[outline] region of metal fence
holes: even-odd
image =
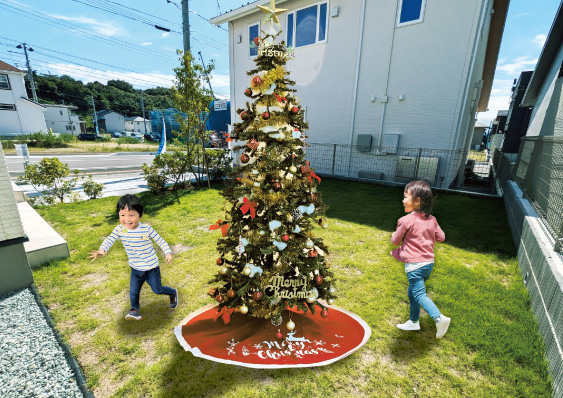
[[[378,150],[357,145],[323,144],[311,143],[307,148],[307,158],[317,173],[329,176],[354,179],[399,183],[406,183],[413,180],[426,180],[433,188],[451,189],[497,195],[494,180],[491,171],[492,163],[487,151],[459,151],[432,149],[395,147],[389,148],[383,147]]]
[[[520,147],[517,160],[512,173],[514,180],[518,183],[532,205],[544,222],[556,241],[554,250],[561,251],[563,240],[563,137],[553,137],[523,137]]]

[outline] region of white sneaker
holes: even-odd
[[[438,339],[444,336],[447,331],[451,321],[451,318],[441,315],[440,318],[439,322],[436,323],[437,330],[436,337]]]
[[[416,322],[417,323],[413,322],[409,319],[408,321],[402,324],[396,324],[397,328],[402,329],[400,330],[414,331],[420,330],[420,325],[418,321]]]

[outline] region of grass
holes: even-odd
[[[452,318],[452,324],[444,339],[436,340],[434,322],[423,312],[420,332],[403,332],[394,326],[408,318],[407,281],[402,264],[392,259],[390,237],[402,212],[402,189],[324,179],[320,187],[328,206],[329,229],[316,231],[330,246],[332,267],[338,278],[336,284],[339,294],[336,304],[361,316],[373,330],[367,344],[351,356],[326,367],[276,370],[256,370],[217,363],[197,358],[183,350],[173,334],[173,328],[189,313],[209,303],[207,282],[215,272],[217,231],[209,232],[207,227],[222,217],[223,200],[216,189],[153,196],[147,193],[141,195],[146,207],[144,221],[151,224],[171,245],[175,254],[172,265],[161,262],[163,283],[180,289],[180,306],[174,311],[168,310],[168,298],[154,295],[145,284],[141,294],[142,322],[127,322],[123,318],[129,308],[127,258],[120,244],[116,244],[105,258],[90,262],[86,254],[96,248],[118,222],[114,215],[115,197],[37,209],[68,242],[71,253],[70,259],[56,261],[34,271],[35,282],[58,328],[84,370],[88,384],[97,397],[176,397],[193,396],[224,397],[329,397],[551,397],[551,385],[543,345],[520,274],[502,200],[469,198],[464,196],[439,193],[434,212],[446,234],[446,242],[436,247],[436,267],[426,286],[430,295],[443,313]]]
[[[120,144],[116,141],[113,140],[108,142],[77,141],[68,143],[68,148],[40,148],[30,147],[29,150],[31,154],[53,153],[62,154],[85,153],[95,153],[100,152],[104,153],[119,152],[156,152],[160,143],[147,143],[149,142],[134,144]],[[16,152],[15,148],[6,148],[2,150],[7,154],[15,154]],[[168,147],[170,147],[170,143],[167,143]]]

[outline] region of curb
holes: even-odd
[[[42,302],[39,294],[34,283],[32,283],[29,287],[47,323],[53,332],[54,335],[57,342],[63,351],[68,363],[75,375],[78,386],[85,398],[95,398],[94,394],[88,389],[85,378],[80,367],[80,366],[72,354],[68,346],[61,337],[54,324],[49,314],[47,309]]]

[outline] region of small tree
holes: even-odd
[[[85,194],[91,199],[95,199],[99,197],[101,197],[104,185],[103,183],[98,183],[93,180],[91,175],[88,175],[88,178],[82,183],[82,187]]]
[[[143,164],[142,168],[147,182],[151,192],[156,193],[164,191],[167,184],[171,183],[173,190],[184,188],[189,185],[189,180],[186,180],[186,175],[191,165],[190,159],[188,155],[181,151],[174,151],[172,154],[168,153],[163,153],[155,157],[151,165]]]
[[[26,164],[24,176],[19,177],[20,180],[33,186],[37,191],[42,192],[48,202],[52,198],[58,198],[61,203],[64,202],[65,197],[70,196],[79,179],[78,174],[78,170],[73,171],[74,176],[70,176],[71,174],[68,164],[60,162],[58,158],[44,158],[37,164]]]
[[[171,89],[176,107],[179,110],[187,115],[185,119],[181,117],[177,118],[181,128],[179,135],[185,144],[188,157],[190,158],[192,163],[197,159],[199,165],[199,156],[201,155],[208,178],[208,185],[210,187],[208,166],[206,157],[204,144],[209,133],[204,129],[210,113],[210,105],[213,98],[211,90],[205,87],[205,83],[206,79],[214,68],[214,62],[212,61],[205,67],[195,62],[191,52],[184,53],[177,51],[181,56],[181,66],[175,69],[175,80],[174,85]],[[200,181],[190,164],[190,167],[196,176],[199,185]]]

